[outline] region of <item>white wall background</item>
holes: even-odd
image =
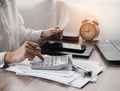
[[[55,0],[16,0],[17,5],[18,9],[18,10],[21,14],[22,15],[25,22],[25,26],[33,29],[44,29],[55,26],[56,22],[56,5],[54,1]]]
[[[101,33],[99,37],[99,39],[120,39],[120,4],[120,0],[63,0],[66,2],[66,6],[69,8],[70,16],[70,21],[65,30],[66,31],[70,31],[79,32],[79,27],[80,29],[81,22],[87,15],[91,15],[95,16],[100,24],[99,26],[100,28]],[[56,21],[56,11],[55,2],[53,2],[53,0],[16,0],[19,10],[23,16],[25,20],[26,23],[25,24],[29,27],[37,29],[42,29],[50,27],[54,25],[55,25]],[[45,18],[48,17],[50,18]],[[60,1],[62,0],[58,0]],[[52,1],[52,3],[50,2]],[[42,12],[44,13],[41,13]]]
[[[86,15],[92,15],[96,17],[100,24],[99,26],[101,31],[101,33],[99,37],[99,39],[120,39],[120,0],[65,0],[67,3],[69,7],[71,7],[72,17],[71,15],[72,19],[72,24],[70,24],[70,26],[68,25],[68,30],[74,31],[78,31],[79,29],[79,25],[81,24],[81,20],[83,20],[84,19]],[[76,26],[74,27],[73,27],[74,26]]]

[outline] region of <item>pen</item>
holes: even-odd
[[[39,47],[34,48],[37,50],[41,50],[41,48]]]
[[[44,60],[44,58],[41,53],[41,49],[40,47],[36,47],[35,50],[39,51],[40,53],[37,53],[37,56],[42,60]]]
[[[92,75],[92,71],[89,71],[85,69],[75,65],[72,66],[73,70],[77,70],[80,69],[84,71],[85,73],[84,72],[84,77],[91,77]]]

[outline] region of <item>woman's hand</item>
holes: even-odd
[[[42,38],[46,41],[47,40],[59,40],[63,37],[62,36],[63,31],[58,28],[60,27],[54,27],[56,28],[51,28],[46,30],[41,33]]]
[[[5,63],[17,63],[23,61],[27,58],[31,61],[32,61],[35,56],[37,56],[41,59],[44,60],[43,56],[41,55],[40,51],[39,51],[34,48],[39,47],[39,45],[38,44],[33,42],[28,42],[28,41],[24,43],[20,48],[15,51],[6,53],[5,59]]]
[[[46,30],[41,33],[41,36],[44,37],[49,37],[54,35],[60,32],[60,29],[57,27],[53,28],[51,28]]]

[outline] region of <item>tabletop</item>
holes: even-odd
[[[90,83],[85,86],[84,87],[80,89],[64,85],[53,81],[47,80],[41,78],[25,76],[19,76],[12,72],[9,72],[3,69],[0,69],[0,91],[42,91],[40,90],[45,91],[57,91],[55,90],[60,91],[120,91],[120,65],[118,64],[114,64],[106,61],[99,52],[96,48],[95,48],[91,56],[89,56],[91,57],[86,59],[84,58],[79,58],[80,62],[81,60],[92,61],[96,61],[100,62],[100,63],[104,68],[102,73],[98,75],[97,82],[95,83]]]

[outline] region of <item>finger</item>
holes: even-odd
[[[35,56],[37,56],[42,60],[44,60],[44,58],[40,52],[38,51],[37,50],[37,55]]]
[[[56,29],[56,31],[57,33],[61,31],[60,29]]]
[[[34,59],[32,58],[28,58],[29,61],[32,61]]]
[[[33,51],[36,51],[36,48],[38,47],[34,48],[30,45],[28,45],[27,48]]]
[[[42,60],[44,60],[44,58],[41,53],[40,51],[42,50],[34,50],[36,51],[28,49],[27,48],[28,53],[27,54],[28,57],[33,58],[36,56],[37,56]]]
[[[56,32],[60,32],[60,28],[57,26],[54,27],[55,31]]]
[[[55,26],[55,29],[59,29],[59,26]]]
[[[36,56],[37,56],[41,59],[44,60],[44,59],[41,55],[43,54],[40,54],[41,50],[39,47],[37,49],[33,48],[30,46],[29,45],[27,50],[29,53],[29,57],[33,57],[32,58]],[[38,52],[39,52],[39,53],[38,54]]]
[[[34,48],[39,47],[38,43],[30,42],[28,42],[29,45]]]
[[[51,31],[51,35],[53,35],[61,31],[59,29],[55,29]]]
[[[41,52],[41,48],[39,47],[34,48],[30,46],[28,46],[29,49],[35,52],[36,55],[37,53],[37,51]],[[43,43],[47,42],[47,40],[44,40],[44,42],[43,40],[41,44],[45,44]]]
[[[59,26],[56,26],[55,29],[59,32],[63,30],[60,30]]]
[[[27,47],[26,52],[26,54],[25,54],[27,58],[32,58],[33,59],[37,54],[37,52],[29,49]]]

